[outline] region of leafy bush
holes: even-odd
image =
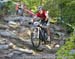
[[[67,57],[67,59],[74,59],[75,58],[75,54],[70,54],[70,51],[75,48],[75,35],[70,35],[72,36],[66,39],[66,42],[63,47],[62,45],[60,49],[59,47],[59,49],[56,54],[57,54],[57,59],[65,59],[61,57]],[[69,58],[70,57],[72,58]]]

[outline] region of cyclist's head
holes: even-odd
[[[40,6],[38,8],[39,13],[43,14],[41,13],[43,13],[43,8],[44,7]]]
[[[43,10],[43,6],[39,6],[38,9],[38,11]]]

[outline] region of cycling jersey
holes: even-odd
[[[39,12],[35,15],[43,20],[45,20],[46,16],[46,11],[44,9],[41,15],[40,12]]]

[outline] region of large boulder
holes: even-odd
[[[11,31],[0,30],[0,35],[6,37],[12,38],[16,38],[18,36],[16,34]]]

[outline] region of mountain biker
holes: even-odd
[[[45,24],[47,28],[48,37],[47,41],[50,41],[50,35],[49,26],[48,17],[49,19],[48,15],[48,11],[44,10],[42,6],[39,6],[38,8],[38,12],[36,14],[33,18],[33,20],[34,22],[36,18],[39,17],[41,21],[42,26],[44,24]]]
[[[23,2],[17,2],[16,6],[15,10],[16,8],[16,15],[23,16],[24,9],[24,5]]]
[[[24,9],[24,5],[21,1],[19,7],[19,12],[20,16],[23,16]]]
[[[16,13],[17,16],[18,14],[19,4],[17,3],[15,7]]]

